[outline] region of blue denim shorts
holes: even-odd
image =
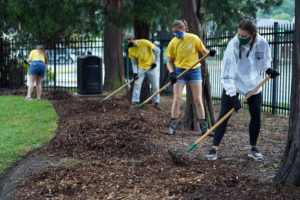
[[[46,64],[42,61],[33,61],[30,63],[29,74],[31,75],[35,75],[43,77],[45,76],[46,68]]]
[[[192,82],[190,83],[195,82],[202,82],[201,67],[199,67],[195,69],[192,69],[186,73],[181,77],[176,81],[178,82],[185,83],[187,81]],[[176,73],[176,77],[177,76],[182,73],[182,72],[186,70],[184,69],[183,69],[175,67],[174,70],[174,72]]]

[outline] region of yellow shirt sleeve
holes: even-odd
[[[199,40],[201,39],[197,37],[195,46],[198,51],[203,52],[201,51],[205,49],[203,44],[201,40]]]
[[[31,54],[27,57],[30,58],[30,57],[33,58],[34,57],[35,51],[36,50],[33,50],[29,53]]]
[[[171,58],[175,58],[175,56],[173,44],[172,39],[168,46],[165,52],[165,56],[166,55]]]
[[[152,51],[155,45],[151,42],[147,40],[143,40],[144,43],[151,48]]]

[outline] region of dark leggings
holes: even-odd
[[[261,123],[261,113],[262,95],[260,92],[259,94],[253,95],[247,100],[247,103],[249,107],[249,110],[251,118],[249,126],[250,144],[251,145],[255,146],[259,135]],[[225,133],[228,122],[228,120],[231,118],[229,117],[215,129],[214,139],[213,140],[213,145],[217,147],[220,143]],[[231,104],[230,98],[227,94],[226,96],[226,92],[223,88],[221,103],[221,109],[220,114],[218,120],[219,120],[225,115],[233,108]]]

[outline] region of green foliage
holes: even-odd
[[[53,137],[57,128],[57,122],[58,118],[52,106],[49,102],[44,100],[38,101],[33,100],[28,102],[24,100],[24,97],[6,96],[1,96],[0,99],[0,168],[0,174],[4,172],[5,168],[17,161],[28,152],[33,149],[41,146]]]
[[[8,0],[6,11],[6,16],[10,16],[3,19],[5,23],[0,30],[4,32],[15,31],[21,28],[19,31],[18,38],[21,35],[28,40],[29,38],[37,39],[40,41],[53,41],[69,37],[72,33],[98,34],[102,31],[101,20],[101,0],[95,0],[84,1],[74,0],[53,0],[49,1],[33,0]]]
[[[295,17],[295,0],[283,0],[283,3],[279,6],[271,6],[270,9],[267,10],[259,9],[257,13],[257,17],[260,18],[272,18],[276,19],[287,20],[292,21],[293,17]]]
[[[267,13],[272,6],[277,7],[282,4],[282,0],[261,0],[257,1],[243,0],[244,1],[236,0],[222,0],[210,1],[206,0],[205,3],[205,10],[207,15],[206,22],[210,22],[209,24],[211,29],[226,30],[235,30],[237,27],[239,21],[246,18],[251,19],[255,19],[258,9],[262,9]]]
[[[110,22],[122,28],[131,28],[135,21],[144,23],[148,24],[152,27],[152,31],[163,30],[167,30],[173,20],[181,17],[181,11],[179,3],[179,0],[142,0],[144,1],[136,0],[127,0],[123,1],[123,5],[120,11],[108,12],[107,16]]]

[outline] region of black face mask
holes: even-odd
[[[128,48],[135,46],[134,45],[133,41],[132,43],[131,41],[128,45]]]

